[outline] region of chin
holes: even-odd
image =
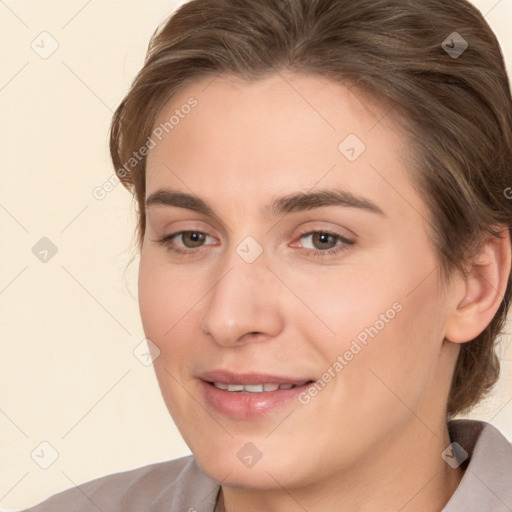
[[[277,489],[282,487],[293,488],[300,485],[301,475],[298,471],[302,464],[300,460],[287,460],[284,453],[279,453],[274,450],[267,449],[269,453],[265,453],[265,447],[258,453],[256,448],[249,440],[231,439],[223,446],[205,446],[200,449],[191,448],[198,465],[205,474],[214,480],[230,487],[241,487],[249,489]]]
[[[286,475],[281,468],[276,468],[270,464],[264,465],[261,460],[255,467],[247,468],[238,463],[230,463],[225,461],[201,460],[196,457],[197,462],[202,471],[209,477],[225,486],[249,489],[254,489],[267,490],[280,488],[279,484],[289,487],[288,479],[290,476],[290,472]]]

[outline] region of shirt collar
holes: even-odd
[[[476,420],[461,419],[448,421],[448,428],[451,442],[459,444],[463,451],[455,447],[455,452],[459,451],[459,455],[467,451],[467,459],[459,466],[465,471],[463,477],[454,493],[441,512],[512,512],[512,481],[511,477],[512,461],[512,445],[497,428],[487,422]]]

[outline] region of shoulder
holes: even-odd
[[[127,471],[112,474],[95,479],[61,492],[23,512],[58,512],[62,511],[85,512],[95,512],[102,510],[113,512],[143,512],[164,508],[168,512],[212,512],[220,485],[204,474],[198,466],[193,456],[189,455],[178,459],[152,464]]]
[[[449,421],[448,425],[452,447],[451,455],[455,455],[461,468],[464,469],[464,475],[459,485],[446,506],[442,512],[480,512],[484,510],[488,512],[510,512],[512,508],[512,445],[502,433],[491,424],[483,421],[465,419]]]

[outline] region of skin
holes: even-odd
[[[317,76],[282,73],[251,83],[224,76],[202,80],[185,86],[162,109],[154,126],[164,122],[193,95],[199,104],[152,149],[147,159],[146,198],[162,186],[199,196],[211,206],[215,215],[206,215],[182,207],[155,205],[148,207],[139,278],[139,303],[145,334],[161,351],[153,364],[165,403],[203,472],[221,483],[226,511],[419,512],[441,511],[463,477],[463,470],[449,467],[440,455],[450,443],[446,423],[446,404],[453,368],[462,342],[473,339],[488,325],[498,308],[510,267],[510,241],[507,235],[484,244],[476,270],[443,286],[438,279],[439,267],[428,230],[429,211],[411,183],[406,159],[408,144],[384,108],[341,85]],[[216,412],[203,400],[198,374],[216,368],[320,379],[363,329],[374,324],[396,302],[403,308],[306,406],[296,401],[257,419],[234,419]],[[330,206],[276,216],[263,215],[261,209],[279,195],[339,187],[377,203],[386,216],[353,207]],[[350,239],[354,244],[344,244],[334,237],[327,248],[344,246],[341,252],[320,257],[312,254],[327,249],[304,232],[327,230]],[[337,148],[351,132],[363,140],[367,150],[352,163]],[[156,240],[184,230],[207,233],[202,244],[177,235],[171,246],[190,252],[184,255],[173,252]],[[249,265],[235,249],[249,235],[264,249],[260,257]],[[248,469],[236,454],[249,441],[263,454],[258,463]]]

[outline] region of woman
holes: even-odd
[[[138,199],[140,260],[139,301],[144,331],[155,354],[154,366],[164,400],[193,456],[104,477],[54,496],[31,511],[274,511],[343,512],[512,511],[508,472],[512,466],[512,447],[498,430],[486,422],[452,419],[457,413],[469,411],[494,386],[500,370],[494,347],[510,306],[511,226],[512,108],[509,85],[498,42],[479,12],[466,1],[416,0],[193,0],[178,10],[153,35],[144,66],[112,118],[111,155],[120,180]]]

